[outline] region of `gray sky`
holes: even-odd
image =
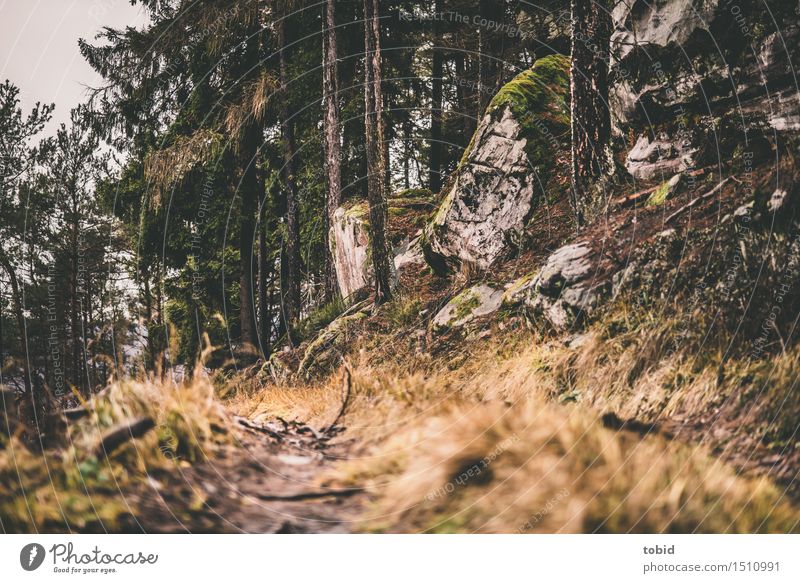
[[[141,26],[145,20],[139,7],[132,7],[128,0],[0,0],[0,82],[9,79],[20,88],[23,105],[27,111],[37,101],[56,104],[53,120],[46,132],[52,134],[59,123],[68,121],[70,109],[85,99],[85,86],[99,85],[99,78],[83,59],[76,44],[80,37],[91,40],[102,26],[120,27],[126,25]]]

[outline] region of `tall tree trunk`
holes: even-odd
[[[254,292],[254,255],[256,212],[262,189],[257,173],[255,158],[260,144],[261,133],[257,124],[251,124],[246,130],[241,148],[240,166],[243,175],[240,185],[241,207],[239,249],[240,253],[240,288],[239,292],[240,310],[241,343],[245,352],[254,352],[258,343],[256,323]]]
[[[271,329],[271,313],[269,307],[267,286],[272,269],[271,263],[268,259],[267,230],[268,229],[267,220],[266,203],[262,208],[259,232],[259,267],[258,271],[259,275],[258,298],[260,322],[260,342],[261,352],[266,361],[269,359],[271,354],[271,341],[270,337]]]
[[[459,83],[456,90],[457,91],[458,109],[462,118],[462,134],[459,144],[462,148],[466,148],[470,141],[475,128],[473,120],[472,111],[470,106],[473,96],[468,90],[465,83]],[[455,57],[455,66],[456,78],[466,80],[470,79],[470,70],[468,57],[463,53],[457,53]]]
[[[255,355],[258,342],[257,322],[255,298],[254,257],[256,218],[258,202],[264,196],[263,183],[259,179],[256,162],[263,137],[261,125],[254,118],[250,118],[244,130],[239,148],[239,167],[242,174],[241,184],[240,251],[240,318],[241,342],[244,352]],[[244,56],[245,66],[248,72],[255,69],[259,63],[259,47],[261,38],[256,18],[249,27]],[[203,342],[200,337],[197,342]]]
[[[478,72],[477,107],[478,105],[477,117],[479,121],[482,117],[493,85],[492,74],[494,63],[490,58],[490,44],[491,40],[489,32],[486,27],[479,27],[478,34],[478,54],[477,58]],[[478,4],[479,16],[481,20],[490,21],[496,16],[492,14],[492,8],[490,0],[479,0]]]
[[[403,149],[404,153],[403,160],[403,166],[404,188],[409,190],[410,186],[410,161],[412,154],[412,137],[411,118],[407,115],[404,119],[402,124],[403,130]]]
[[[150,280],[149,268],[141,268],[140,273],[143,289],[143,297],[145,312],[145,318],[147,330],[147,348],[145,358],[145,366],[146,370],[151,371],[155,370],[156,356],[155,336],[151,333],[151,329],[153,322],[153,301]],[[118,361],[118,367],[122,365]]]
[[[294,161],[295,149],[293,128],[286,89],[288,75],[286,55],[285,22],[286,13],[284,12],[279,19],[277,26],[279,53],[279,74],[282,91],[281,126],[284,161],[284,172],[287,220],[286,221],[286,251],[282,258],[286,260],[281,269],[285,279],[285,286],[282,292],[283,317],[285,321],[290,345],[294,344],[292,336],[293,329],[299,319],[301,311],[301,289],[300,274],[301,258],[299,224],[299,209],[294,171]]]
[[[597,179],[609,173],[613,166],[609,150],[611,131],[610,112],[608,106],[608,59],[612,24],[608,0],[571,0],[572,39],[571,46],[571,133],[572,155],[572,201],[579,226],[585,222],[587,211],[598,204],[591,198],[591,187]]]
[[[443,57],[441,46],[442,42],[441,28],[438,17],[433,21],[432,78],[431,109],[431,127],[429,173],[429,187],[432,192],[438,193],[441,188],[442,142],[442,91]],[[435,0],[434,9],[437,16],[441,14],[441,0]]]
[[[23,409],[23,418],[31,430],[41,430],[41,427],[37,427],[37,422],[43,422],[39,418],[39,413],[44,413],[45,403],[42,395],[34,394],[28,363],[28,340],[25,320],[22,303],[21,291],[15,269],[4,250],[0,247],[0,264],[6,273],[9,279],[11,290],[12,305],[19,332],[19,336],[22,359],[23,380],[25,391],[25,405]]]
[[[79,280],[79,239],[77,235],[78,225],[73,225],[73,230],[70,253],[70,266],[69,287],[70,301],[69,306],[70,314],[69,318],[70,326],[70,343],[72,363],[71,381],[82,395],[87,396],[83,383],[81,360],[81,350],[82,336],[80,327]]]
[[[324,239],[326,250],[325,300],[329,302],[339,295],[338,282],[335,267],[335,256],[329,237],[334,214],[341,202],[341,150],[339,129],[340,121],[338,102],[338,81],[335,0],[326,0],[325,11],[325,21],[323,35],[323,98],[325,114],[325,168],[327,180],[326,207],[324,230]]]
[[[365,42],[365,121],[370,229],[370,240],[374,271],[374,301],[377,306],[391,299],[391,287],[392,269],[386,237],[386,226],[388,214],[385,187],[385,176],[384,158],[381,148],[384,136],[382,115],[381,60],[379,8],[379,0],[364,0]]]
[[[382,159],[383,169],[384,191],[388,196],[391,191],[391,168],[390,145],[393,138],[393,134],[387,126],[385,119],[385,115],[381,115],[382,119],[383,136],[382,147]]]

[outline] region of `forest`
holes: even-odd
[[[796,160],[800,138],[800,95],[793,65],[800,56],[800,5],[783,1],[498,0],[130,0],[146,17],[146,26],[99,27],[95,37],[75,39],[81,56],[101,80],[52,132],[55,102],[23,106],[24,87],[10,78],[0,85],[0,525],[3,532],[705,532],[800,533],[800,406],[796,323],[800,314],[800,192]]]

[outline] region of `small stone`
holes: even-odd
[[[484,284],[479,284],[462,292],[448,302],[433,318],[432,325],[434,332],[442,332],[452,328],[460,328],[477,318],[489,315],[497,311],[502,303],[503,291]]]
[[[773,193],[770,199],[767,204],[767,209],[769,212],[776,213],[782,210],[786,202],[788,193],[785,189],[777,188]]]

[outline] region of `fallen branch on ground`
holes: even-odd
[[[95,447],[95,455],[99,458],[104,455],[108,455],[115,451],[118,447],[131,440],[141,437],[155,427],[153,419],[146,417],[142,417],[132,421],[115,426],[106,432],[101,439],[100,443]]]
[[[667,217],[665,221],[665,224],[670,222],[687,210],[695,206],[700,202],[715,195],[732,179],[729,177],[722,181],[710,191],[694,199],[684,206],[680,208]]]
[[[345,413],[349,402],[352,388],[352,375],[349,363],[345,362],[343,367],[342,390],[343,397],[340,409],[333,421],[330,425],[322,429],[322,433],[326,434],[334,431],[338,423]]]
[[[301,492],[299,493],[282,495],[274,494],[266,494],[257,496],[259,500],[266,501],[299,501],[329,497],[348,497],[354,495],[363,491],[363,488],[347,488],[345,489],[336,489],[320,491]]]

